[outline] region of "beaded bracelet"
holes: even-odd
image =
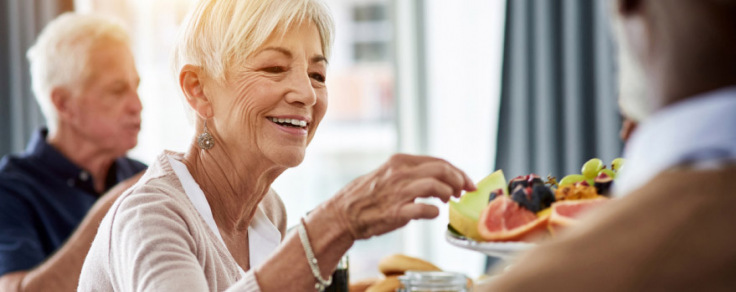
[[[318,263],[311,246],[306,231],[305,225],[304,218],[302,218],[298,227],[298,231],[301,242],[307,258],[308,263],[311,269],[313,275],[317,282],[315,285],[315,289],[321,292],[325,290],[331,284],[332,280],[332,276],[329,276],[326,280],[322,278],[319,268]]]

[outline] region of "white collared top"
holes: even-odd
[[[249,254],[249,262],[251,269],[255,268],[261,265],[280,244],[281,234],[277,227],[269,220],[259,205],[254,216],[248,228]],[[227,248],[216,224],[209,204],[202,190],[196,182],[184,164],[171,156],[168,156],[172,168],[182,184],[184,190],[191,202],[213,232],[218,238],[223,245]],[[238,265],[241,276],[245,276],[245,271]]]
[[[614,196],[623,196],[640,187],[659,173],[679,165],[688,164],[700,168],[714,168],[736,160],[736,87],[728,87],[696,96],[672,105],[658,111],[639,126],[630,139],[624,151],[625,163],[615,184]]]

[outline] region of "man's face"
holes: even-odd
[[[73,88],[68,110],[68,122],[77,137],[81,137],[85,142],[95,146],[98,150],[118,156],[122,155],[137,145],[137,138],[141,125],[141,115],[142,105],[137,93],[137,89],[140,80],[135,65],[132,53],[126,45],[115,42],[94,45],[89,57],[90,67],[90,75],[80,88]]]
[[[648,100],[647,77],[639,58],[632,48],[628,34],[629,32],[624,25],[624,21],[614,8],[611,17],[612,17],[616,38],[618,54],[619,99],[619,106],[624,116],[634,121],[641,121],[647,117],[652,111]]]

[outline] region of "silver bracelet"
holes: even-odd
[[[322,278],[321,273],[319,269],[318,262],[315,256],[309,241],[305,226],[304,219],[302,218],[298,227],[298,231],[301,242],[307,258],[308,263],[311,269],[312,273],[314,277],[317,281],[315,284],[315,289],[321,292],[325,290],[332,282],[332,276],[329,276],[326,280]]]

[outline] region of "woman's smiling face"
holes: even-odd
[[[327,92],[325,84],[327,62],[324,56],[318,29],[313,23],[306,21],[298,25],[294,25],[284,34],[275,34],[266,41],[263,46],[248,58],[244,67],[231,69],[222,85],[216,85],[208,94],[212,103],[213,115],[207,128],[219,139],[217,147],[223,147],[232,157],[244,155],[249,158],[256,157],[284,167],[294,167],[301,163],[305,155],[305,151],[326,111],[327,105]]]

